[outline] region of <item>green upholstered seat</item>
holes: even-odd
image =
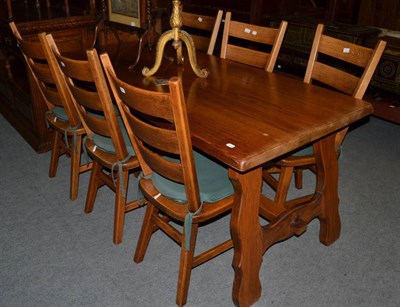
[[[94,145],[95,143],[97,147],[103,151],[108,153],[115,154],[115,150],[113,145],[112,140],[110,137],[106,137],[98,134],[94,134],[93,139]],[[125,144],[127,148],[128,153],[132,156],[135,156],[135,152],[131,143],[126,129],[121,118],[119,116],[118,118],[119,124],[121,128],[121,130]]]
[[[313,147],[314,146],[308,146],[304,148],[293,153],[293,156],[300,157],[305,156],[312,155],[314,154]]]
[[[59,120],[63,122],[68,122],[69,120],[64,108],[59,106],[56,106],[55,108],[51,110],[51,113]]]
[[[314,154],[313,146],[308,146],[304,148],[293,153],[292,155],[296,157],[302,157],[311,155],[315,155]],[[341,146],[337,146],[336,149],[342,151],[342,150]]]
[[[228,170],[224,167],[206,157],[198,152],[194,151],[194,157],[200,193],[201,202],[208,202],[212,203],[218,201],[231,195],[234,193],[233,187],[228,177]],[[154,185],[161,194],[177,202],[182,203],[186,203],[186,195],[184,185],[179,183],[174,182],[156,173],[152,173],[152,180]]]

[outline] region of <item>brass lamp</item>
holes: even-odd
[[[198,77],[205,78],[207,77],[209,73],[207,69],[200,69],[197,63],[195,46],[193,41],[190,35],[185,31],[181,30],[182,23],[181,10],[181,1],[177,0],[172,0],[173,7],[172,12],[170,19],[170,24],[172,29],[165,32],[161,35],[158,41],[156,48],[156,59],[153,68],[144,67],[142,71],[143,75],[148,77],[154,75],[160,67],[163,56],[165,46],[168,41],[173,40],[172,45],[175,49],[177,54],[177,60],[178,64],[183,64],[182,47],[182,41],[186,45],[190,63],[192,68],[194,72]]]

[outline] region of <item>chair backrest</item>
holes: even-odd
[[[187,207],[191,212],[195,212],[200,206],[200,197],[196,171],[183,91],[180,79],[176,77],[169,80],[169,92],[156,92],[138,88],[124,82],[117,77],[107,54],[102,54],[100,58],[107,76],[135,150],[144,175],[147,176],[155,172],[174,182],[184,184],[186,193]],[[159,123],[169,123],[165,125]]]
[[[288,23],[285,20],[281,22],[279,29],[264,27],[231,20],[231,12],[227,12],[225,18],[225,22],[220,57],[229,59],[260,68],[262,68],[269,72],[273,71],[282,43]],[[246,47],[249,42],[270,46],[271,50],[267,52],[233,44],[231,37],[245,41],[246,41]]]
[[[61,55],[51,34],[46,35],[46,50],[50,52],[51,63],[57,65],[56,72],[58,76],[67,86],[73,102],[89,137],[96,135],[107,138],[111,138],[114,150],[118,160],[123,161],[128,155],[127,148],[123,136],[121,128],[122,121],[119,122],[102,68],[100,62],[96,49],[87,50],[87,60],[80,60],[74,59]]]
[[[189,31],[192,38],[194,42],[196,49],[205,52],[210,55],[213,54],[222,19],[223,11],[219,10],[216,16],[209,16],[196,14],[182,11],[181,13],[182,21],[183,28],[191,28],[199,30],[200,33],[196,33]],[[204,36],[200,35],[204,32]]]
[[[362,99],[378,64],[386,45],[385,41],[379,40],[374,49],[369,48],[345,41],[323,34],[324,28],[324,24],[318,24],[315,35],[304,79],[304,82],[309,83],[316,80],[335,89],[359,99]],[[349,64],[360,67],[363,70],[361,76],[356,76],[348,70]],[[329,57],[322,63],[323,58],[322,54]],[[339,60],[345,62],[344,65],[340,65]]]
[[[315,35],[307,67],[303,82],[310,83],[315,80],[351,96],[358,99],[362,99],[365,93],[386,46],[386,42],[381,40],[378,41],[374,49],[369,48],[345,41],[329,36],[323,34],[324,28],[324,24],[318,24]],[[346,128],[337,133],[335,140],[336,147],[342,144],[348,129]],[[361,68],[362,72],[360,77],[350,72],[348,68],[351,65]],[[324,55],[329,57],[324,62],[320,61]]]
[[[79,118],[73,106],[69,95],[65,87],[58,87],[55,80],[53,73],[48,63],[46,55],[44,51],[42,42],[39,35],[39,40],[33,41],[24,40],[20,34],[14,22],[10,22],[10,27],[16,39],[23,56],[28,69],[31,73],[31,75],[43,96],[45,102],[49,109],[53,109],[57,106],[64,108],[65,111],[71,126],[77,126],[79,123]]]

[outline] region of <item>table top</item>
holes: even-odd
[[[350,124],[355,121],[372,113],[372,104],[322,87],[306,84],[294,77],[276,73],[269,73],[264,70],[197,52],[197,58],[200,68],[206,68],[211,72],[206,79],[196,77],[186,60],[183,67],[164,59],[162,65],[156,75],[147,78],[142,76],[141,71],[145,64],[150,68],[153,64],[153,58],[149,63],[145,58],[131,71],[127,70],[128,65],[122,61],[114,64],[118,77],[139,87],[167,91],[169,86],[156,84],[155,80],[177,76],[181,77],[184,90],[193,145],[237,171],[244,172],[318,139]]]

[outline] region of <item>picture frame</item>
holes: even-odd
[[[109,18],[110,21],[127,25],[135,27],[141,27],[141,9],[140,0],[108,0],[108,4]]]

